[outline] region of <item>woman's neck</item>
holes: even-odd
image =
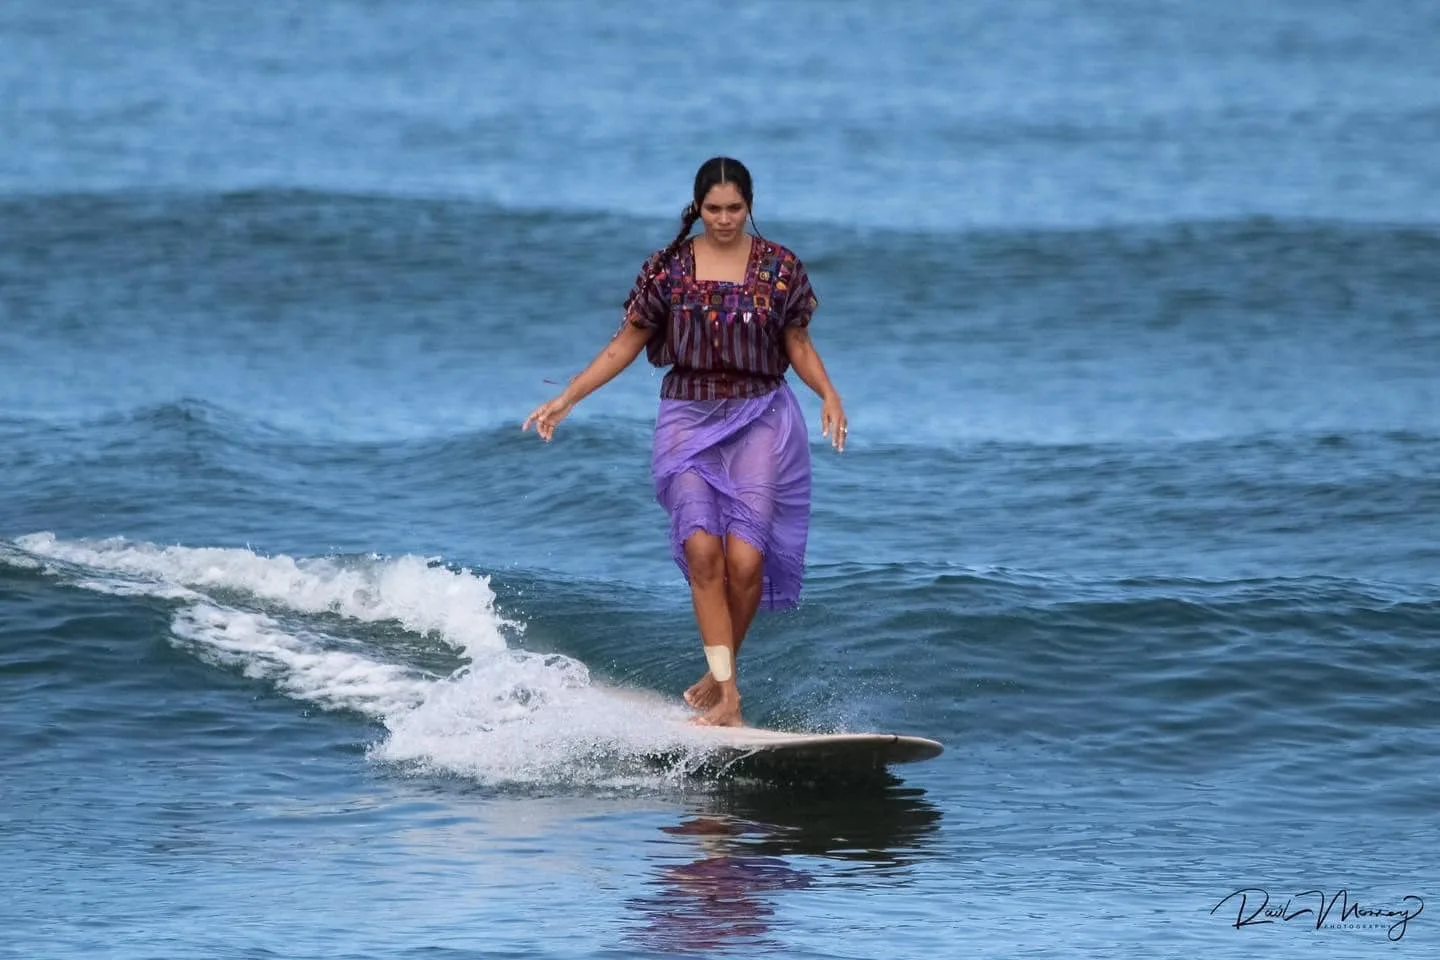
[[[695,279],[739,283],[746,279],[751,258],[753,239],[742,231],[734,242],[719,244],[707,234],[703,234],[695,241],[693,263]]]
[[[747,251],[751,242],[751,235],[743,229],[738,231],[733,239],[723,243],[717,240],[707,232],[701,234],[699,238],[708,250],[718,255],[725,256],[736,254]]]

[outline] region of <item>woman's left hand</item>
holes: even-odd
[[[843,452],[846,443],[848,430],[848,421],[845,414],[842,403],[838,395],[833,395],[824,401],[822,411],[822,429],[823,435],[830,438],[838,452]]]

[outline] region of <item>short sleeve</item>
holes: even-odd
[[[781,318],[781,327],[804,327],[808,326],[819,303],[803,263],[792,255],[784,265],[781,272],[781,281],[784,286],[784,297]]]
[[[652,331],[663,327],[667,320],[670,279],[666,270],[656,263],[657,258],[653,255],[642,268],[624,304],[624,321],[640,329]]]

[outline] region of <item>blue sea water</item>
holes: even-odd
[[[0,957],[49,957],[1286,957],[1431,956],[1440,899],[1440,115],[1440,8],[1424,1],[1098,2],[611,4],[369,0],[241,3],[12,0],[0,8],[0,864]],[[605,344],[639,263],[672,235],[696,165],[718,152],[742,158],[755,174],[757,228],[804,257],[822,301],[813,332],[852,421],[843,456],[818,436],[819,402],[805,391],[817,474],[806,592],[799,610],[758,620],[741,662],[748,720],[790,730],[893,730],[939,738],[947,752],[872,784],[750,782],[642,760],[669,739],[703,657],[647,471],[659,375],[641,363],[582,405],[547,446],[519,422]]]

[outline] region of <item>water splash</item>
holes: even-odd
[[[423,558],[298,558],[260,555],[246,549],[161,546],[124,540],[66,541],[44,532],[20,538],[0,562],[40,568],[77,587],[114,595],[155,597],[177,603],[171,626],[172,642],[206,662],[267,683],[282,694],[325,710],[355,712],[385,729],[369,756],[403,771],[468,777],[490,784],[627,784],[673,778],[702,758],[705,742],[685,725],[686,708],[655,695],[594,684],[586,665],[568,656],[536,653],[508,643],[506,637],[523,635],[523,625],[499,614],[488,577]],[[460,666],[440,675],[403,654],[419,635],[460,653]],[[375,642],[375,630],[405,636],[411,644]],[[365,631],[346,631],[346,625],[367,626]]]

